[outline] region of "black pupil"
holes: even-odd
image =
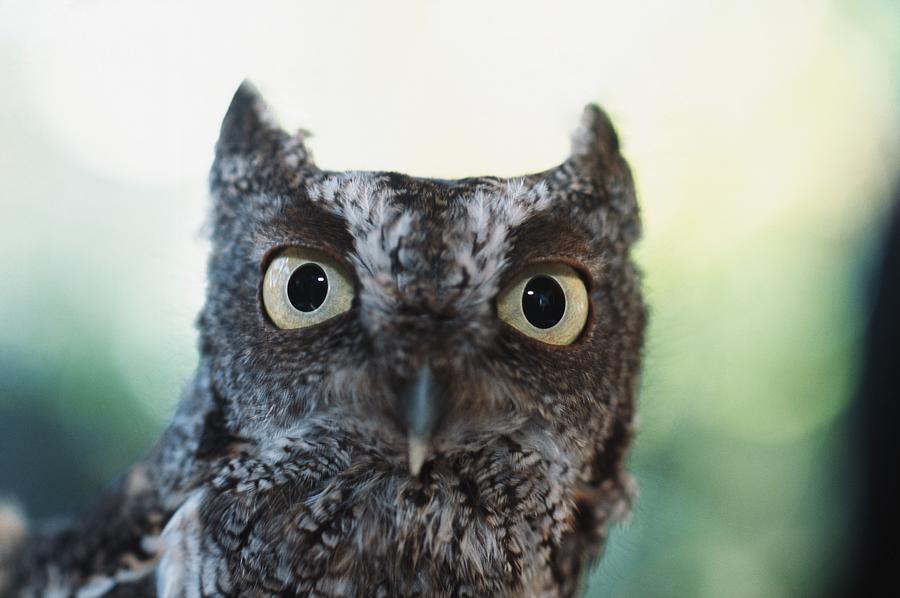
[[[523,312],[527,320],[534,326],[541,329],[546,329],[555,326],[562,318],[565,312],[566,304],[565,295],[561,287],[553,278],[546,276],[538,276],[533,278],[526,284],[522,298],[522,304]]]
[[[326,274],[321,267],[315,264],[310,263],[297,268],[290,277],[287,288],[288,298],[293,307],[300,311],[310,312],[320,307],[325,300],[328,290],[328,282]]]

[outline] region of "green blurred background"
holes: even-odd
[[[591,596],[819,596],[845,557],[839,548],[849,534],[854,469],[843,428],[853,392],[866,305],[863,291],[900,163],[900,6],[889,0],[808,0],[597,2],[286,2],[239,6],[220,2],[0,1],[0,494],[17,497],[34,518],[74,512],[154,441],[196,363],[194,319],[204,293],[206,174],[220,119],[239,80],[253,78],[287,125],[313,129],[312,147],[323,168],[391,169],[432,176],[511,175],[548,167],[562,160],[582,104],[597,100],[614,116],[636,174],[645,220],[645,237],[638,250],[651,311],[638,436],[631,463],[642,492],[629,524],[617,528],[589,587]]]

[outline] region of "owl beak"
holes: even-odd
[[[408,448],[408,464],[411,475],[417,476],[429,454],[432,435],[441,414],[441,397],[440,386],[430,367],[426,365],[419,368],[414,378],[404,389],[401,396],[402,406],[406,421]]]

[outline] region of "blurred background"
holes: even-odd
[[[246,76],[257,84],[288,128],[306,127],[319,166],[334,169],[392,169],[425,176],[514,175],[547,168],[563,160],[583,103],[596,100],[611,113],[635,172],[646,225],[638,253],[651,310],[638,438],[630,461],[642,491],[629,524],[617,528],[589,586],[589,596],[818,596],[847,561],[859,484],[848,428],[869,305],[866,293],[890,211],[890,194],[900,167],[900,5],[890,0],[607,1],[599,2],[446,1],[227,3],[0,0],[0,496],[17,498],[33,518],[76,512],[108,479],[147,449],[168,418],[196,362],[194,319],[204,295],[206,175],[221,118],[237,85]]]

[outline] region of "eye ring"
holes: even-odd
[[[549,262],[533,264],[518,274],[497,297],[497,316],[520,333],[546,344],[558,346],[570,345],[580,337],[587,323],[590,303],[586,287],[582,278],[572,267],[562,263]]]
[[[343,268],[334,258],[318,250],[300,247],[289,247],[280,251],[267,266],[262,283],[262,299],[264,310],[273,324],[282,329],[297,329],[315,325],[342,314],[351,308],[354,295],[354,286]]]

